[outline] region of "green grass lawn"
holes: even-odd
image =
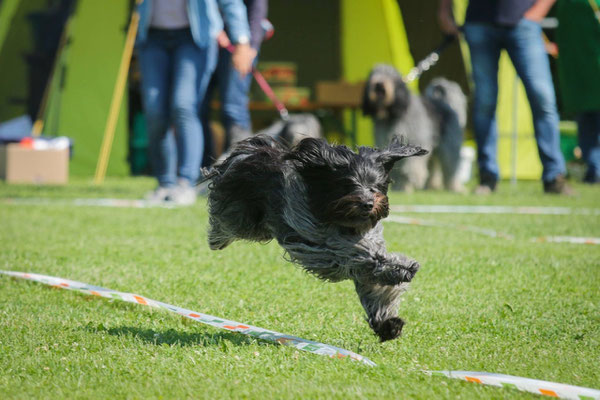
[[[203,199],[194,207],[173,209],[144,209],[74,206],[68,203],[32,205],[10,204],[5,198],[139,198],[154,185],[148,178],[110,180],[100,188],[80,179],[65,187],[12,186],[0,182],[0,269],[48,274],[140,295],[190,309],[357,351],[377,363],[377,368],[346,360],[330,359],[185,320],[169,312],[92,297],[0,276],[0,398],[422,398],[537,398],[531,394],[424,375],[421,370],[476,370],[516,375],[600,389],[600,246],[531,242],[530,238],[549,235],[600,236],[600,215],[487,215],[413,214],[420,218],[451,224],[473,225],[513,234],[515,240],[497,239],[459,230],[385,223],[385,235],[389,249],[418,259],[422,265],[401,305],[400,314],[406,321],[402,338],[381,345],[369,329],[351,283],[325,284],[284,260],[280,246],[238,242],[219,252],[210,251],[206,243],[207,213]],[[520,183],[515,187],[503,182],[495,196],[483,197],[435,192],[391,195],[391,204],[456,204],[600,207],[600,189],[575,184],[579,196],[571,198],[543,195],[540,182]]]

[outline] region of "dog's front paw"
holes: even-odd
[[[409,275],[410,275],[409,281],[411,280],[418,271],[420,268],[420,264],[415,260],[409,260],[408,264],[407,262],[406,270],[409,271]]]
[[[420,265],[417,261],[398,254],[392,254],[392,257],[387,259],[377,268],[373,271],[373,275],[377,278],[378,283],[385,285],[397,285],[401,283],[413,281],[412,280],[419,269]]]
[[[404,321],[400,318],[395,317],[382,321],[370,321],[370,325],[379,338],[381,342],[383,342],[394,339],[401,335],[401,332],[404,325]]]

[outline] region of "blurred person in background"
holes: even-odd
[[[147,124],[150,156],[153,173],[158,181],[158,187],[146,196],[148,201],[170,201],[182,205],[194,204],[196,197],[195,185],[199,177],[204,137],[199,111],[211,76],[216,65],[218,56],[217,37],[223,29],[223,18],[228,27],[230,40],[234,47],[231,63],[241,75],[247,75],[251,68],[253,52],[249,45],[250,35],[245,7],[242,0],[144,0],[138,7],[140,18],[137,46],[141,77],[141,96]],[[171,125],[175,128],[175,135],[167,134]]]
[[[587,165],[587,170],[582,181],[592,184],[600,184],[600,0],[559,0],[557,4],[557,16],[559,23],[557,31],[559,84],[561,96],[565,110],[576,118],[578,126],[578,139],[583,159]]]
[[[229,28],[227,28],[218,35],[219,53],[218,63],[208,88],[202,108],[201,116],[207,145],[205,149],[205,156],[214,155],[214,149],[207,144],[213,142],[209,124],[210,114],[210,101],[215,90],[219,90],[220,104],[220,118],[225,131],[225,143],[223,153],[233,144],[250,136],[252,132],[250,113],[248,108],[249,98],[249,91],[252,80],[252,75],[241,76],[232,63],[231,43]],[[262,42],[265,36],[265,26],[268,8],[268,0],[244,0],[251,34],[250,43],[253,66],[256,66],[258,53]],[[204,159],[204,164],[209,166],[210,160]]]
[[[473,118],[477,150],[480,183],[474,192],[478,194],[488,194],[495,191],[499,175],[497,159],[497,143],[496,110],[498,90],[498,67],[501,50],[506,49],[515,68],[525,87],[532,112],[538,151],[543,167],[542,181],[545,193],[571,194],[573,190],[567,185],[565,177],[566,170],[564,158],[560,149],[559,119],[548,57],[545,48],[540,23],[556,0],[469,0],[463,31],[470,50],[472,69],[475,91],[473,110]],[[452,8],[453,0],[440,0],[438,15],[441,30],[447,34],[458,35],[459,31],[454,19]]]

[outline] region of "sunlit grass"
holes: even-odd
[[[342,398],[476,398],[533,397],[519,392],[425,376],[421,369],[482,370],[600,388],[600,246],[531,242],[532,238],[549,235],[600,236],[600,215],[479,215],[421,214],[416,217],[456,225],[478,226],[511,234],[515,240],[494,238],[449,228],[385,224],[388,250],[404,253],[420,261],[422,267],[401,305],[400,314],[407,322],[402,338],[381,345],[368,328],[351,283],[326,284],[286,262],[277,244],[235,243],[223,251],[211,252],[206,245],[207,214],[203,200],[193,207],[174,209],[142,209],[75,206],[68,202],[31,205],[5,202],[7,198],[73,199],[78,198],[139,198],[154,186],[151,179],[114,179],[99,187],[81,179],[65,187],[12,186],[0,183],[0,269],[36,272],[135,293],[186,308],[342,347],[362,354],[379,364],[373,368],[345,360],[335,360],[259,341],[175,317],[170,313],[86,296],[0,276],[0,398]],[[391,195],[392,204],[482,204],[600,208],[600,190],[577,184],[578,197],[570,198],[543,195],[538,181],[513,186],[502,182],[496,195],[489,197],[432,192]]]

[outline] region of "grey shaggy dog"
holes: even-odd
[[[268,136],[258,135],[237,144],[228,158],[204,174],[210,180],[208,200],[209,218],[208,240],[211,250],[223,249],[236,239],[264,242],[274,239],[283,247],[289,259],[323,280],[334,282],[350,279],[354,281],[356,291],[367,314],[368,323],[382,341],[393,339],[399,336],[404,323],[397,315],[399,298],[419,268],[419,264],[405,255],[386,252],[381,220],[389,214],[388,189],[390,171],[396,161],[408,157],[426,154],[420,147],[401,144],[397,139],[384,149],[378,150],[362,146],[357,153],[344,146],[332,146],[322,139],[306,138],[290,149]]]
[[[279,120],[268,127],[256,133],[256,135],[265,135],[274,139],[286,147],[290,148],[299,143],[302,139],[309,138],[323,138],[321,125],[319,121],[314,115],[307,113],[301,113],[299,114],[289,114],[287,121]],[[225,152],[218,158],[217,163],[222,163],[225,159],[231,155],[231,152],[235,144],[244,139],[246,139],[251,136],[238,137],[240,138],[232,142],[232,145],[229,150]]]
[[[384,147],[394,137],[401,137],[409,143],[431,150],[428,156],[410,159],[400,162],[392,173],[394,189],[409,191],[426,188],[439,189],[444,187],[448,190],[462,192],[464,188],[457,175],[464,130],[467,116],[467,102],[466,97],[458,84],[443,78],[436,78],[427,87],[423,96],[416,95],[409,90],[398,71],[392,65],[380,64],[374,67],[370,73],[364,90],[362,108],[364,115],[371,116],[374,122],[375,142],[377,147]]]

